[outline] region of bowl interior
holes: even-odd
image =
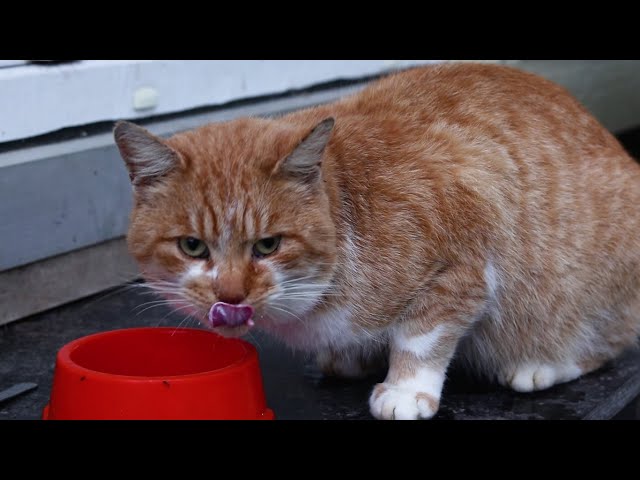
[[[135,377],[158,377],[190,375],[218,370],[241,362],[247,356],[247,350],[240,342],[224,338],[211,332],[191,329],[157,328],[144,328],[113,331],[85,338],[69,353],[70,361],[83,368],[108,374]]]

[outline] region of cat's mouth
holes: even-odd
[[[252,306],[245,304],[230,304],[223,302],[215,302],[209,311],[208,318],[210,325],[215,328],[218,327],[236,327],[245,326],[250,327],[254,325],[253,316],[255,312],[254,308]]]

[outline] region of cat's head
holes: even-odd
[[[115,139],[129,172],[134,194],[134,203],[128,235],[129,248],[151,286],[171,301],[179,313],[190,315],[210,325],[213,304],[249,306],[256,311],[252,319],[258,327],[302,321],[305,314],[319,302],[332,277],[336,259],[336,234],[323,177],[322,164],[334,124],[333,118],[328,118],[310,128],[295,127],[276,120],[250,118],[209,125],[162,140],[133,123],[119,122],[114,129]],[[221,334],[238,335],[246,333],[247,325],[235,328],[222,327]]]

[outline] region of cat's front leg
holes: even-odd
[[[438,409],[447,367],[459,340],[464,330],[454,325],[441,323],[423,333],[413,333],[404,325],[396,328],[391,338],[391,347],[389,359],[389,370],[384,383],[377,384],[370,397],[370,407],[372,415],[379,419],[395,419],[400,420],[429,419],[435,415]]]
[[[439,296],[432,292],[429,299],[423,303],[421,308],[399,324],[391,328],[390,335],[389,369],[385,381],[375,386],[369,400],[370,409],[373,416],[379,419],[411,420],[432,418],[438,410],[446,371],[460,339],[479,316],[484,306],[484,285],[479,283],[465,288],[443,291]]]

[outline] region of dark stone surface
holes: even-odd
[[[0,391],[22,382],[36,382],[37,389],[0,404],[0,419],[37,419],[48,400],[56,352],[67,342],[85,335],[111,329],[141,326],[176,326],[182,323],[182,317],[170,315],[164,307],[138,308],[144,302],[149,301],[149,296],[140,294],[143,288],[120,288],[0,328]],[[610,418],[621,412],[622,418],[637,418],[637,409],[622,410],[640,391],[640,352],[628,352],[613,364],[573,382],[534,394],[520,394],[492,385],[476,381],[452,370],[443,395],[443,402],[437,419],[559,419]],[[359,381],[347,381],[323,378],[304,356],[296,354],[265,336],[255,335],[247,339],[258,347],[268,403],[279,419],[371,419],[367,405],[368,394],[375,383],[385,376]]]
[[[637,397],[630,403],[619,413],[612,419],[614,420],[640,420],[640,396]]]

